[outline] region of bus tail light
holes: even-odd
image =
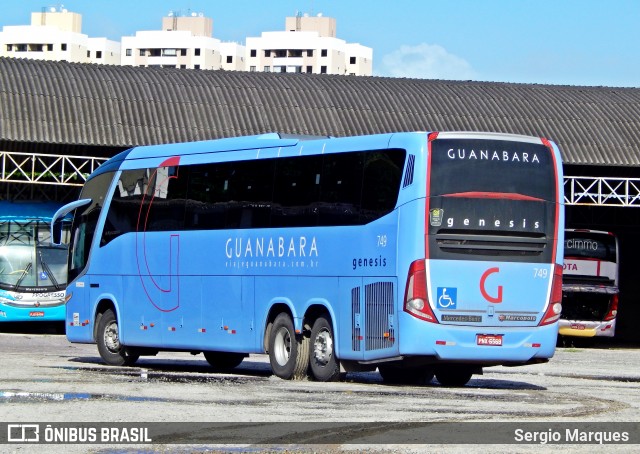
[[[547,325],[555,322],[561,317],[562,303],[562,274],[563,266],[555,264],[552,284],[551,297],[548,308],[539,324],[539,326]]]
[[[610,321],[615,319],[617,315],[618,305],[618,298],[619,300],[618,294],[616,294],[612,296],[608,312],[607,313],[604,318],[604,321]]]
[[[429,304],[427,286],[425,264],[425,260],[416,260],[410,265],[405,292],[404,306],[404,310],[415,317],[433,323],[438,323],[438,322]]]

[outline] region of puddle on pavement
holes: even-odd
[[[99,374],[124,377],[134,380],[153,382],[178,383],[190,383],[229,384],[243,384],[265,379],[272,375],[269,370],[267,374],[260,371],[254,376],[255,371],[241,371],[250,373],[253,375],[231,375],[235,372],[224,373],[202,372],[198,371],[194,372],[186,372],[184,367],[179,367],[171,366],[161,369],[133,368],[92,367],[74,366],[59,366],[56,368],[71,371],[97,373]]]
[[[145,402],[150,401],[166,402],[168,399],[134,396],[119,396],[103,394],[81,393],[51,393],[35,392],[13,391],[0,391],[0,403],[5,402],[18,402],[41,401],[61,401],[84,400],[105,400]]]

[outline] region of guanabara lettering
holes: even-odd
[[[538,164],[540,163],[537,153],[531,153],[514,151],[480,150],[452,149],[447,150],[447,155],[449,159],[468,160],[481,160],[492,161],[515,162]]]

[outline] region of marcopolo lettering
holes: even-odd
[[[467,150],[463,148],[456,149],[452,148],[447,151],[447,155],[449,159],[466,160],[482,160],[491,161],[514,162],[537,164],[541,163],[536,153],[532,153],[513,151],[508,151],[504,150],[500,151],[496,150]]]
[[[258,258],[309,257],[318,256],[318,250],[315,236],[310,239],[304,236],[296,237],[243,238],[239,237],[233,238],[228,238],[225,244],[225,253],[227,258]]]

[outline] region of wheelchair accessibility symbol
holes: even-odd
[[[457,288],[439,287],[437,289],[437,308],[442,309],[456,309],[457,301]]]

